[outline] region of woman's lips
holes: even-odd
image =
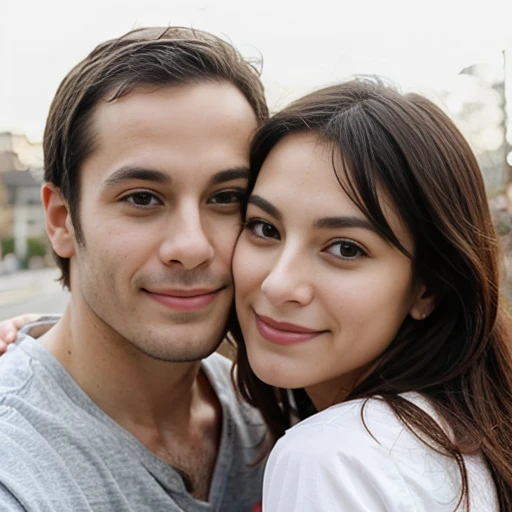
[[[255,313],[256,325],[259,332],[264,338],[273,343],[284,345],[288,345],[308,341],[317,337],[327,332],[323,330],[321,331],[313,330],[297,325],[284,322],[279,322],[265,316],[259,315]]]
[[[180,290],[169,290],[164,292],[160,291],[156,292],[147,290],[143,290],[151,299],[171,309],[182,312],[192,312],[201,310],[213,302],[219,295],[222,289],[212,290],[203,289],[189,290]]]

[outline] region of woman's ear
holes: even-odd
[[[426,318],[431,314],[435,307],[435,302],[436,298],[433,293],[429,290],[425,284],[420,284],[417,288],[414,298],[412,306],[409,312],[410,316],[416,320],[422,320]]]
[[[46,215],[46,225],[47,233],[54,251],[57,255],[63,258],[69,258],[75,254],[74,237],[74,231],[69,210],[69,206],[62,196],[59,188],[50,183],[45,183],[42,188],[42,200]]]

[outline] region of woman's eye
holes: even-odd
[[[224,191],[216,194],[211,198],[209,202],[215,204],[235,204],[233,203],[241,204],[244,193],[241,191],[230,190],[232,191]]]
[[[330,245],[325,251],[328,252],[334,256],[346,260],[354,260],[363,256],[366,256],[366,254],[358,245],[353,242],[349,241],[340,241]]]
[[[271,239],[280,239],[280,235],[277,229],[271,224],[267,222],[259,220],[253,220],[246,222],[246,227],[251,233],[260,238]]]
[[[154,206],[162,204],[160,200],[154,194],[147,192],[136,192],[124,197],[123,200],[136,206]]]

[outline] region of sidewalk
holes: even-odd
[[[24,301],[28,298],[38,295],[42,295],[60,289],[60,285],[56,280],[60,274],[57,268],[49,268],[48,269],[28,270],[19,271],[11,274],[0,276],[0,305]]]

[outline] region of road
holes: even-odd
[[[4,319],[24,313],[62,313],[68,301],[69,293],[64,291],[56,279],[60,273],[55,269],[44,269],[40,270],[24,271],[12,274],[0,276],[0,320]]]

